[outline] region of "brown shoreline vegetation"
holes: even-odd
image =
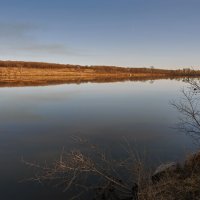
[[[163,79],[170,79],[200,76],[200,71],[198,70],[185,69],[173,70],[162,69],[148,68],[130,68],[111,66],[85,66],[65,64],[58,64],[35,62],[9,61],[0,61],[0,87],[23,86],[37,86],[68,83],[78,83],[95,82],[99,83],[104,82],[129,81],[141,81]]]
[[[200,200],[200,152],[196,153],[188,156],[183,163],[184,164],[178,163],[174,163],[164,164],[158,167],[154,175],[150,177],[152,182],[146,185],[142,185],[139,195],[138,200]]]

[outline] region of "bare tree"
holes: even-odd
[[[178,102],[174,101],[170,103],[180,112],[180,116],[179,121],[177,128],[191,136],[198,145],[200,144],[200,84],[199,80],[192,80],[188,79],[186,82],[188,83],[188,87],[182,89],[182,97]]]

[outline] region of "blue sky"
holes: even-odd
[[[200,66],[200,0],[0,0],[0,60],[17,60],[38,61],[79,64],[88,65],[111,65],[137,67],[148,67],[153,65],[160,68],[177,68],[187,66],[191,66],[195,67]]]

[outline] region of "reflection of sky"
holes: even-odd
[[[180,90],[184,83],[175,81],[165,80],[155,81],[152,85],[148,82],[134,82],[94,84],[92,83],[76,85],[75,84],[43,87],[7,88],[0,88],[0,108],[1,112],[0,117],[0,170],[5,172],[1,176],[1,180],[8,180],[13,181],[23,175],[23,170],[26,171],[19,163],[20,156],[24,155],[25,159],[43,160],[53,159],[64,146],[67,149],[74,148],[71,138],[74,135],[78,135],[88,139],[93,143],[100,145],[118,155],[122,154],[119,144],[123,143],[123,138],[127,138],[131,145],[137,144],[137,150],[146,149],[151,158],[157,160],[173,160],[181,158],[187,151],[191,150],[191,140],[183,135],[170,128],[177,120],[178,113],[168,104],[170,100],[179,98]]]
[[[84,116],[84,118],[91,115],[98,113],[97,118],[105,115],[101,120],[105,120],[106,115],[109,118],[116,114],[121,113],[121,116],[115,116],[115,118],[123,119],[122,115],[127,116],[134,112],[137,122],[142,116],[142,120],[152,120],[151,116],[152,114],[151,110],[158,106],[162,107],[163,101],[168,101],[164,96],[159,94],[165,93],[167,96],[171,91],[170,87],[173,87],[173,82],[167,85],[164,83],[157,84],[139,83],[131,83],[99,84],[65,85],[49,87],[24,88],[8,89],[1,89],[1,97],[0,102],[2,106],[1,113],[5,113],[0,116],[0,121],[5,123],[10,121],[14,122],[18,121],[25,122],[37,120],[46,120],[47,115],[51,120],[60,120],[59,115],[63,118],[69,116],[73,117],[78,111],[78,117]],[[160,95],[161,101],[154,101]],[[126,117],[126,121],[131,121],[130,117]],[[154,113],[154,118],[158,114],[159,119],[159,113]],[[79,113],[81,109],[85,113]],[[151,90],[153,85],[153,91]],[[109,107],[109,110],[105,109]],[[89,119],[93,120],[94,118]],[[85,116],[86,112],[87,116]]]
[[[0,129],[10,134],[28,136],[44,134],[44,135],[67,134],[67,135],[77,133],[97,136],[106,134],[107,136],[112,135],[136,135],[139,140],[147,139],[152,140],[156,137],[163,136],[161,130],[173,124],[177,120],[177,115],[173,109],[169,104],[169,100],[178,98],[179,92],[179,88],[183,85],[182,82],[161,80],[163,81],[157,81],[153,84],[137,82],[95,84],[67,85],[29,88],[5,88],[1,89],[0,98],[1,115],[0,116]],[[47,142],[52,139],[48,137],[42,142]],[[148,130],[151,132],[147,134]]]
[[[125,127],[133,124],[137,127],[141,127],[141,124],[147,124],[150,126],[157,124],[166,124],[170,123],[166,119],[171,111],[167,105],[169,103],[170,97],[176,96],[177,90],[177,86],[175,81],[160,81],[153,84],[132,82],[128,83],[102,84],[65,85],[48,87],[5,89],[1,89],[1,97],[0,101],[1,111],[0,121],[1,125],[24,126],[30,126],[36,124],[45,128],[52,127],[74,127],[75,123],[78,123],[77,129],[85,130],[84,128],[88,130],[98,127],[112,127],[114,124],[120,127]],[[173,117],[167,119],[173,121]],[[162,106],[164,102],[166,106]]]
[[[110,0],[56,0],[14,0],[1,0],[0,13],[0,59],[30,60],[82,64],[99,64],[145,67],[153,65],[159,67],[199,66],[199,57],[200,49],[199,40],[200,28],[199,24],[200,12],[199,14],[200,1],[196,0],[126,0],[122,1]]]

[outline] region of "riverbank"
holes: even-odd
[[[159,166],[151,178],[152,178],[152,182],[142,185],[140,185],[140,189],[138,192],[138,199],[141,200],[180,200],[195,200],[200,199],[200,151],[194,154],[187,157],[183,164],[177,163],[170,163]]]
[[[91,66],[69,65],[33,62],[26,62],[4,61],[0,61],[0,87],[9,86],[34,86],[69,83],[95,82],[105,82],[128,81],[134,81],[141,80],[139,81],[162,79],[167,79],[182,78],[194,76],[200,76],[200,71],[196,71],[188,69],[178,70],[155,69],[153,68],[131,68],[111,66]]]

